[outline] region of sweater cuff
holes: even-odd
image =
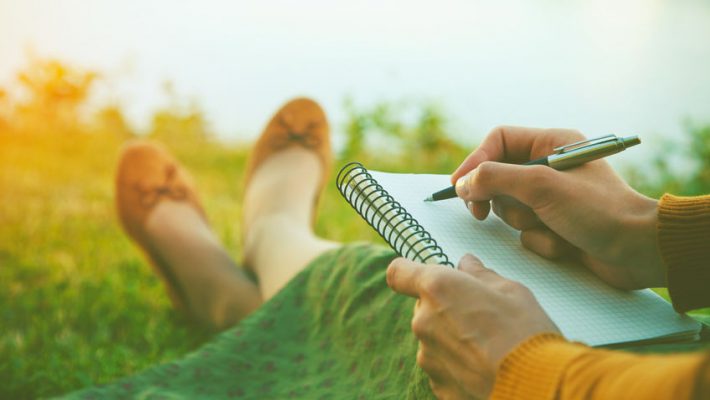
[[[658,236],[660,252],[667,270],[667,276],[669,293],[676,311],[683,312],[693,309],[710,306],[710,238],[710,196],[690,197],[680,197],[667,194],[660,199],[658,213]]]
[[[584,345],[567,342],[561,335],[550,333],[543,333],[530,338],[519,345],[505,357],[498,370],[493,390],[490,399],[555,399],[558,389],[566,368],[570,362],[590,349]]]

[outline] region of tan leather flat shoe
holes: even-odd
[[[187,313],[189,306],[187,296],[174,273],[160,257],[157,251],[152,247],[145,228],[146,219],[155,206],[165,199],[185,202],[194,208],[207,223],[206,216],[192,185],[191,177],[161,145],[146,141],[131,141],[123,147],[119,160],[115,183],[116,187],[116,204],[119,218],[126,232],[145,253],[157,274],[166,284],[169,296],[176,309]]]
[[[296,146],[312,151],[317,155],[322,165],[322,174],[318,190],[313,203],[314,210],[313,217],[315,223],[315,210],[318,204],[322,190],[328,179],[333,160],[330,138],[330,129],[324,111],[315,101],[307,98],[296,98],[283,105],[270,120],[256,143],[251,153],[247,169],[245,183],[247,188],[255,170],[259,167],[264,160],[275,153]]]

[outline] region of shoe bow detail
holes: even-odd
[[[321,142],[321,140],[314,131],[320,124],[316,121],[313,121],[308,124],[303,131],[295,131],[290,124],[285,121],[282,116],[277,119],[279,123],[285,130],[285,134],[278,137],[274,141],[272,146],[276,149],[282,149],[295,143],[300,145],[308,149],[317,149]]]
[[[154,185],[147,185],[140,183],[135,183],[135,189],[139,192],[141,205],[147,208],[151,208],[157,204],[161,198],[167,198],[178,201],[187,199],[187,188],[182,184],[175,180],[177,171],[177,168],[173,165],[169,165],[165,167],[165,180],[162,184]]]

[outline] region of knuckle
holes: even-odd
[[[494,173],[494,164],[489,161],[483,161],[476,169],[474,179],[469,180],[469,185],[481,185],[485,186],[490,183],[493,177]]]
[[[424,351],[421,345],[420,345],[416,355],[416,364],[421,367],[421,368],[426,370],[429,365],[429,358],[426,356]]]
[[[504,220],[512,227],[519,230],[523,228],[523,216],[520,211],[514,208],[506,208],[504,212],[505,216]]]
[[[386,281],[389,286],[392,287],[396,284],[396,280],[399,266],[397,259],[396,259],[390,263],[386,271]]]
[[[498,288],[501,292],[505,293],[509,293],[516,292],[520,291],[523,287],[519,282],[505,279],[507,280],[504,280],[499,283]]]
[[[495,277],[499,276],[496,272],[490,269],[481,269],[473,272],[473,276],[479,279],[484,279],[488,277]]]
[[[533,166],[530,166],[528,170],[527,185],[530,189],[531,201],[532,204],[537,204],[547,200],[547,197],[551,191],[548,189],[554,184],[556,171],[548,167],[540,165]]]
[[[421,312],[413,317],[411,324],[411,329],[416,338],[421,338],[428,337],[429,331],[428,323],[426,322],[425,318],[422,317]]]
[[[421,292],[428,297],[432,298],[436,298],[441,297],[446,290],[448,280],[445,274],[435,270],[432,268],[423,276],[422,281],[421,288]]]
[[[444,391],[442,386],[438,381],[433,378],[429,377],[429,385],[431,389],[432,392],[437,399],[445,399],[444,395]]]
[[[511,129],[511,125],[500,125],[496,126],[490,131],[489,136],[504,136],[509,133]]]
[[[528,177],[534,181],[531,183],[542,183],[547,184],[551,178],[551,174],[549,172],[553,170],[548,167],[540,165],[533,165],[528,168],[528,170],[530,177]]]
[[[471,266],[481,267],[485,267],[482,260],[475,255],[469,252],[468,252],[460,259],[459,263]]]

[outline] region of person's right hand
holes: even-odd
[[[547,258],[577,258],[602,279],[618,288],[631,289],[666,286],[666,277],[657,242],[657,201],[641,195],[625,183],[604,160],[597,160],[561,172],[545,166],[529,166],[515,165],[552,154],[554,148],[585,139],[578,131],[560,129],[541,129],[514,127],[498,127],[492,131],[475,151],[468,156],[451,177],[458,194],[475,217],[481,220],[486,218],[491,208],[505,222],[521,232],[521,241],[525,247]]]

